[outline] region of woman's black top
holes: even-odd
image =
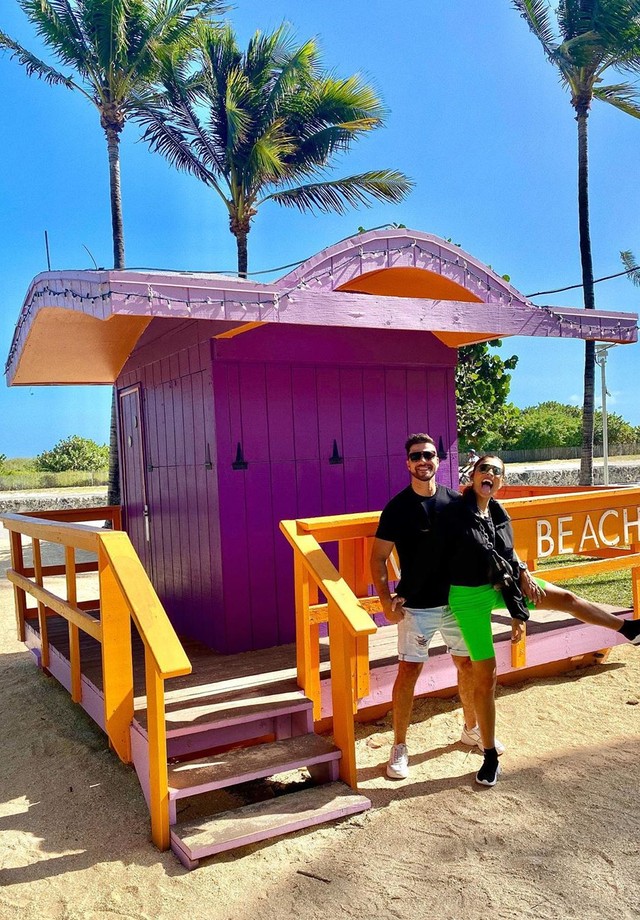
[[[479,513],[475,494],[471,491],[464,493],[461,501],[448,505],[442,512],[440,518],[440,528],[444,544],[443,549],[447,567],[447,576],[450,584],[473,587],[492,583],[492,571],[489,548],[492,544],[499,555],[511,563],[516,561],[512,523],[507,513],[499,502],[491,498],[488,505],[489,517],[485,518]]]

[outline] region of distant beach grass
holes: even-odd
[[[559,586],[564,587],[594,602],[612,605],[618,607],[632,607],[632,591],[630,570],[626,569],[594,576],[575,578],[568,581],[558,582]],[[538,570],[543,578],[545,567],[575,564],[592,560],[583,556],[569,555],[546,559],[538,563]]]
[[[62,472],[37,471],[34,458],[10,458],[3,460],[0,470],[0,491],[26,491],[55,488],[94,486],[106,485],[108,481],[108,470],[86,471],[67,470]]]

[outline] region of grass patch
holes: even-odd
[[[28,491],[40,489],[106,485],[108,481],[108,470],[90,471],[76,471],[50,472],[30,470],[26,469],[0,473],[0,491]]]
[[[618,607],[631,608],[633,602],[632,595],[631,574],[629,568],[617,571],[604,573],[600,575],[576,578],[566,581],[558,582],[559,587],[564,587],[585,598],[596,603],[610,604]],[[595,561],[597,557],[589,557],[574,555],[563,555],[539,561],[537,570],[544,579],[544,569],[550,567],[556,567],[590,561]]]

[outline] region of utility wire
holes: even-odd
[[[525,295],[528,299],[529,298],[562,292],[585,287],[582,283],[572,285],[556,289],[537,292]],[[592,282],[595,284],[618,277],[631,274],[639,270],[636,268],[631,268],[626,270],[596,279]]]

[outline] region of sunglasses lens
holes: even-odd
[[[496,466],[492,464],[484,463],[479,465],[478,470],[484,473],[488,472],[492,472],[496,476],[502,476],[503,473],[502,468]]]

